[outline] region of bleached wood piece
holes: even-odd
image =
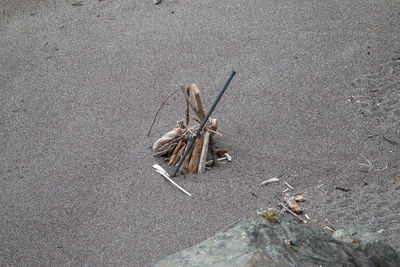
[[[217,159],[218,162],[221,162],[228,159],[226,157],[222,157]],[[206,166],[209,166],[213,164],[213,160],[210,160],[206,162]]]
[[[232,157],[227,153],[224,154],[224,155],[227,159],[230,163],[232,161]]]
[[[306,200],[303,195],[298,195],[294,197],[294,200],[297,202],[304,202]]]
[[[294,188],[286,182],[283,183],[292,190],[294,190]]]
[[[168,132],[162,137],[156,141],[153,145],[153,150],[156,151],[163,145],[176,138],[181,135],[182,131],[182,129],[180,128],[176,128]]]
[[[168,173],[159,165],[154,163],[153,168],[157,169],[155,170],[164,177],[170,182],[177,187],[186,194],[190,196],[192,195],[176,183],[170,178]]]
[[[210,132],[207,131],[204,135],[204,141],[203,139],[202,149],[199,162],[198,168],[198,172],[199,174],[204,173],[206,165],[206,163],[208,152],[208,148],[209,142]]]
[[[269,179],[260,183],[261,186],[267,185],[267,184],[279,182],[281,180],[278,178],[272,178],[270,179]]]

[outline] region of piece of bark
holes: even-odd
[[[204,173],[206,165],[207,158],[208,152],[208,146],[209,142],[210,132],[207,131],[204,135],[204,141],[203,139],[202,149],[199,162],[198,168],[198,172],[199,174]]]
[[[228,152],[228,149],[216,149],[216,153],[218,157],[219,155],[219,157],[224,155],[224,154]]]
[[[184,141],[182,138],[178,143],[170,157],[170,160],[168,164],[170,166],[175,165],[177,161],[177,159],[176,161],[177,155],[181,148],[184,143]]]
[[[301,214],[303,211],[298,204],[297,204],[295,199],[294,198],[294,197],[285,196],[284,198],[287,204],[291,210],[297,214]]]
[[[201,99],[200,92],[196,84],[191,84],[189,87],[192,89],[196,102],[198,110],[200,114],[200,120],[203,120],[205,118],[205,114]]]
[[[203,138],[205,136],[201,135],[200,135],[195,142],[193,146],[195,146],[194,147],[189,164],[188,168],[188,172],[192,174],[196,173],[198,169],[198,166],[202,148]]]

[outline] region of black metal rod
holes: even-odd
[[[190,142],[181,158],[176,167],[171,177],[175,177],[179,170],[189,151],[200,134],[201,131],[205,125],[221,98],[236,73],[234,70],[233,70],[225,84],[223,88],[220,92],[210,109],[203,120],[195,135]]]

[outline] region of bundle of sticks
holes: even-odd
[[[201,121],[205,118],[205,114],[199,90],[196,84],[191,84],[185,87],[182,85],[181,90],[185,96],[186,102],[185,119],[178,117],[177,127],[168,132],[154,143],[153,148],[155,152],[154,156],[165,156],[168,161],[168,165],[172,166],[176,166],[184,153],[191,140],[200,126]],[[207,122],[193,145],[189,151],[180,168],[181,171],[185,170],[189,173],[204,173],[205,169],[212,165],[216,165],[219,160],[227,159],[230,160],[230,157],[227,153],[227,149],[216,149],[214,135],[219,133],[217,132],[218,120],[209,118]],[[192,101],[191,91],[197,104],[195,106]],[[190,109],[194,112],[196,117],[190,116]],[[192,118],[194,123],[190,123],[190,118]],[[210,154],[212,160],[207,160]],[[225,156],[221,158],[217,157]]]

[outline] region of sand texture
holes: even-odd
[[[276,207],[281,200],[286,181],[308,200],[300,205],[313,221],[313,227],[324,228],[325,218],[338,229],[353,222],[365,224],[396,249],[400,250],[400,190],[399,59],[400,6],[398,1],[292,1],[164,0],[156,6],[153,1],[113,0],[92,1],[58,0],[3,0],[0,11],[0,265],[87,265],[148,266],[171,254],[198,243],[239,219],[269,207]],[[153,170],[152,165],[157,163],[172,171],[164,162],[151,156],[153,142],[175,126],[178,113],[183,117],[185,111],[184,98],[179,93],[164,106],[149,137],[145,135],[162,100],[182,84],[196,83],[201,91],[204,108],[208,109],[233,69],[237,74],[213,114],[218,120],[218,131],[224,135],[215,137],[219,148],[228,148],[233,160],[200,175],[178,176],[175,181],[193,195],[188,197]],[[260,182],[278,176],[281,182],[261,187]],[[350,188],[349,192],[335,190],[334,185]]]

